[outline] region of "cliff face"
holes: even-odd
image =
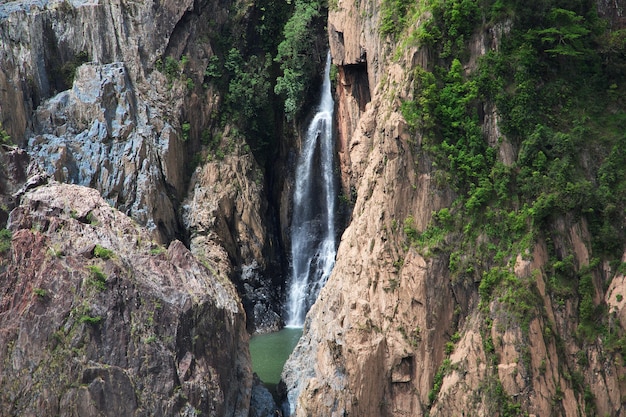
[[[429,10],[417,14],[403,33],[387,26],[387,36],[379,28],[389,15],[389,3],[339,2],[330,9],[328,28],[333,61],[338,67],[337,92],[339,147],[344,194],[356,197],[351,221],[342,238],[334,271],[308,316],[302,338],[282,372],[290,408],[296,416],[341,415],[419,416],[424,415],[622,415],[625,371],[621,353],[607,334],[589,338],[582,336],[582,305],[589,303],[600,311],[595,326],[605,326],[619,339],[624,333],[623,321],[622,274],[594,252],[588,217],[556,212],[523,252],[513,253],[509,263],[511,282],[528,292],[516,292],[513,301],[505,290],[488,299],[484,281],[497,269],[493,258],[480,266],[479,249],[490,238],[484,233],[457,253],[447,251],[471,231],[469,220],[438,243],[417,247],[410,236],[432,231],[441,209],[457,210],[460,191],[453,186],[455,173],[447,177],[435,155],[426,129],[410,127],[402,103],[412,101],[425,79],[416,75],[415,67],[430,70],[444,61],[434,58],[433,51],[418,41],[420,27],[434,17]],[[517,166],[520,147],[502,134],[500,113],[493,102],[479,102],[480,133],[502,166]],[[511,30],[511,21],[483,25],[465,40],[465,76],[476,70],[478,57],[500,49],[502,40]],[[558,260],[568,263],[568,276],[578,276],[578,289],[564,289],[554,282],[562,265]],[[624,6],[598,2],[598,11],[615,25]],[[468,270],[460,277],[452,265],[458,255]],[[425,94],[418,111],[425,113],[431,97]],[[585,302],[585,281],[590,291]]]
[[[3,98],[1,112],[4,126],[19,145],[27,145],[55,179],[98,188],[107,200],[152,229],[162,241],[175,237],[179,232],[175,214],[176,198],[180,198],[183,191],[182,175],[184,163],[180,125],[182,121],[183,97],[180,83],[168,90],[166,77],[154,69],[158,59],[171,49],[181,54],[188,40],[179,33],[184,16],[194,14],[193,3],[163,3],[128,6],[119,2],[11,2],[0,5],[3,53],[2,62]]]
[[[211,60],[223,54],[229,31],[246,32],[254,11],[254,4],[204,1],[133,3],[114,1],[78,2],[40,1],[0,3],[0,44],[3,52],[0,58],[0,122],[15,143],[23,147],[57,181],[96,188],[110,204],[149,229],[154,239],[162,243],[177,239],[186,241],[200,258],[215,261],[214,268],[237,282],[251,317],[255,308],[269,314],[250,321],[251,329],[267,330],[279,326],[278,304],[269,288],[280,270],[280,251],[273,235],[274,220],[268,206],[264,172],[249,150],[243,151],[243,139],[238,135],[222,134],[231,128],[218,118],[224,101],[222,80],[210,78],[205,72]],[[204,165],[211,152],[227,153],[226,161],[213,159],[214,163]],[[240,174],[236,188],[232,175],[221,175],[221,170]],[[209,235],[210,246],[196,243]],[[213,142],[207,156],[206,144]],[[215,251],[223,253],[213,260]],[[214,195],[209,190],[222,190]],[[237,153],[230,145],[237,144]],[[194,174],[198,165],[204,167]]]
[[[248,415],[252,382],[247,345],[247,329],[273,329],[279,324],[277,293],[272,285],[278,256],[270,230],[273,223],[266,198],[264,172],[238,135],[222,134],[231,128],[218,125],[222,99],[217,82],[204,74],[224,31],[244,31],[254,5],[211,2],[154,2],[149,3],[41,1],[0,3],[0,126],[23,151],[2,145],[0,224],[13,232],[11,248],[2,254],[1,360],[2,414],[13,415]],[[230,280],[236,281],[245,301],[244,307]],[[34,188],[50,180],[54,183],[44,188]],[[218,129],[223,141],[212,139]],[[207,141],[212,140],[211,151],[204,149]],[[219,160],[211,152],[224,152]],[[178,239],[185,240],[190,252]]]
[[[252,382],[243,309],[231,282],[213,273],[176,240],[166,249],[154,242],[147,230],[108,204],[94,189],[46,181],[40,176],[32,178],[17,195],[19,203],[11,213],[8,224],[11,235],[4,235],[1,269],[0,328],[1,398],[3,415],[198,415],[247,416]],[[4,151],[3,163],[12,153]]]

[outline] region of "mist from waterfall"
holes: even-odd
[[[286,313],[286,327],[302,327],[306,314],[315,301],[318,295],[331,273],[334,266],[337,246],[335,224],[336,202],[336,180],[334,174],[334,155],[333,118],[334,104],[331,93],[330,66],[330,52],[327,57],[319,107],[308,128],[296,168],[291,229],[291,275],[287,294]]]

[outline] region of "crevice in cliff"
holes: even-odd
[[[360,63],[354,64],[343,65],[339,67],[339,79],[346,94],[352,96],[356,101],[361,112],[365,111],[365,107],[371,100],[371,94],[369,86],[369,82],[367,64],[367,62],[364,58]]]

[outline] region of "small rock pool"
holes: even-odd
[[[265,384],[274,397],[276,397],[276,387],[281,378],[281,374],[284,364],[295,347],[302,333],[302,328],[284,328],[277,332],[252,336],[250,343],[250,351],[253,370]]]

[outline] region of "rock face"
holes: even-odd
[[[191,251],[209,262],[220,273],[233,278],[243,299],[248,315],[248,328],[254,332],[278,331],[281,325],[281,276],[280,265],[271,261],[279,258],[277,245],[273,238],[272,221],[268,215],[268,206],[263,183],[263,173],[250,154],[241,155],[236,151],[221,160],[206,163],[195,172],[189,196],[184,202],[183,221],[189,233]]]
[[[20,1],[0,4],[0,44],[4,53],[0,56],[0,121],[17,144],[23,147],[57,181],[82,185],[97,189],[107,202],[149,229],[154,239],[162,243],[178,239],[185,241],[199,257],[211,260],[214,252],[221,252],[219,270],[237,283],[244,299],[252,331],[276,329],[280,321],[275,282],[280,276],[280,252],[273,234],[274,223],[268,205],[263,171],[249,152],[229,155],[226,162],[209,164],[193,175],[196,165],[201,165],[206,156],[201,151],[201,136],[219,130],[217,114],[222,100],[217,87],[205,79],[205,70],[225,27],[240,25],[243,32],[251,4],[209,1],[163,1],[128,4],[122,1]],[[217,247],[209,249],[197,243],[196,235],[209,235]],[[219,176],[220,171],[238,172],[237,189],[231,175]],[[201,217],[215,217],[221,225],[204,222]],[[231,7],[241,10],[236,16],[228,16]],[[204,192],[210,189],[220,189],[219,196]],[[182,206],[195,208],[199,213],[191,213]],[[200,213],[206,206],[209,214]],[[236,138],[240,150],[241,138]]]
[[[122,213],[110,207],[94,189],[52,182],[30,190],[21,196],[20,203],[12,212],[7,226],[12,233],[10,249],[2,254],[0,301],[0,364],[1,408],[6,415],[82,415],[169,416],[178,415],[247,416],[252,382],[243,309],[232,283],[214,274],[176,240],[166,249],[154,242],[148,232]]]
[[[19,145],[27,144],[49,173],[57,179],[97,188],[107,200],[151,229],[160,240],[167,241],[180,233],[175,214],[176,200],[181,197],[183,190],[182,174],[185,159],[180,128],[185,91],[180,81],[170,88],[165,76],[154,69],[158,59],[173,49],[180,56],[189,39],[179,39],[180,22],[186,14],[194,12],[193,2],[160,3],[128,6],[119,2],[42,2],[6,2],[0,5],[1,42],[4,48],[1,63],[3,100],[0,109],[3,124]],[[203,51],[206,59],[211,50]]]
[[[623,416],[624,375],[626,371],[617,353],[600,340],[582,343],[576,331],[578,300],[574,297],[559,305],[546,290],[551,273],[547,245],[556,245],[558,254],[574,247],[573,262],[576,272],[589,266],[591,238],[585,220],[566,217],[554,223],[558,243],[540,236],[527,254],[520,254],[515,264],[515,275],[524,282],[536,282],[536,309],[542,312],[529,321],[527,334],[497,298],[485,308],[479,308],[478,282],[456,282],[451,275],[446,255],[420,252],[408,244],[401,225],[411,215],[416,230],[425,230],[434,212],[450,205],[456,195],[438,179],[427,153],[420,151],[422,136],[410,134],[400,110],[401,100],[411,97],[412,68],[429,65],[426,50],[408,46],[392,58],[394,42],[378,33],[381,2],[340,2],[330,11],[328,28],[333,62],[338,65],[338,142],[344,191],[356,196],[352,219],[341,240],[334,272],[308,315],[302,338],[286,365],[283,375],[289,412],[297,416],[359,416],[550,415],[581,416],[593,411],[599,415]],[[615,316],[615,331],[624,334],[624,322],[621,318],[624,308],[622,275],[607,265],[593,272],[597,303],[604,301]],[[495,47],[506,27],[476,34],[469,43],[474,58]],[[497,144],[500,137],[496,113],[490,111],[482,126],[489,144]],[[504,139],[498,156],[505,165],[516,159],[515,150]],[[619,15],[620,10],[600,1],[606,15]]]

